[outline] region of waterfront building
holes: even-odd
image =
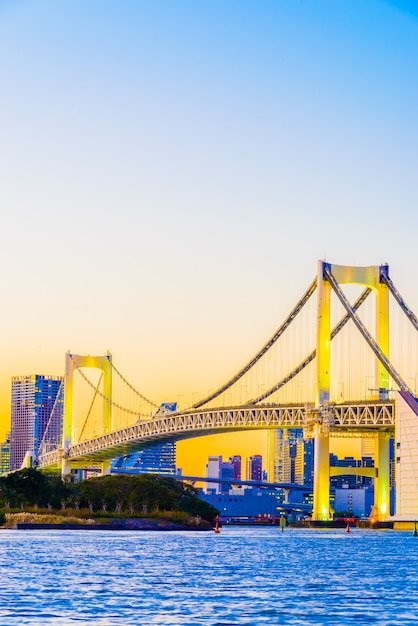
[[[10,468],[10,433],[8,433],[5,442],[0,443],[0,474],[8,472]]]
[[[335,496],[334,509],[336,513],[347,513],[353,516],[360,517],[369,517],[372,511],[374,503],[374,490],[372,486],[361,488],[351,488],[347,485],[345,488],[335,488]]]
[[[176,442],[167,442],[158,444],[127,456],[119,458],[111,462],[111,472],[124,471],[131,473],[145,474],[156,473],[171,476],[176,474]]]
[[[363,486],[369,486],[373,484],[373,478],[363,476],[346,474],[348,475],[331,476],[330,482],[332,487],[339,489],[348,487],[354,489]],[[370,457],[364,457],[361,459],[356,459],[351,456],[344,457],[343,459],[338,458],[336,455],[331,453],[330,456],[330,467],[345,467],[349,468],[374,467],[374,460]]]
[[[230,489],[227,493],[199,492],[199,497],[218,509],[222,517],[233,518],[245,518],[270,515],[268,516],[274,517],[278,516],[277,509],[280,503],[281,495],[277,490],[262,489],[255,487],[243,487],[239,488]]]
[[[375,449],[376,447],[375,442],[375,438],[373,437],[366,437],[361,440],[361,457],[369,457],[374,459],[375,457]]]
[[[220,475],[221,481],[226,480],[230,481],[234,479],[234,465],[230,462],[226,462],[222,461],[220,467]],[[230,482],[226,483],[220,482],[220,491],[223,493],[227,492],[230,488]]]
[[[220,479],[221,475],[222,456],[218,455],[210,455],[207,462],[206,467],[206,477],[213,479]],[[220,489],[220,484],[215,482],[207,482],[206,485],[206,491],[208,492],[219,493]]]
[[[223,493],[228,492],[231,483],[223,483],[222,480],[232,481],[235,477],[235,465],[230,461],[223,461],[221,454],[216,456],[213,455],[208,457],[208,461],[206,465],[206,478],[219,479],[219,482],[215,482],[211,481],[206,483],[206,491],[213,493]]]
[[[10,452],[10,470],[16,470],[20,468],[27,452],[33,457],[37,456],[40,444],[44,436],[52,447],[56,447],[62,437],[63,396],[62,389],[62,377],[35,374],[35,375],[12,377]]]
[[[176,442],[169,441],[161,443],[132,454],[115,459],[111,463],[111,473],[123,472],[137,474],[160,474],[172,476],[177,474],[176,465]],[[153,417],[168,415],[175,412],[177,408],[177,402],[165,402],[159,406]]]

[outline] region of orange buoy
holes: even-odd
[[[346,531],[347,533],[351,532],[350,527],[349,521],[348,523],[347,521]]]
[[[219,516],[216,516],[215,521],[215,525],[214,532],[216,533],[220,533],[219,526]]]

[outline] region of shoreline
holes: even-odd
[[[197,531],[212,531],[211,527],[180,525],[173,524],[165,525],[154,523],[128,524],[77,524],[65,523],[61,524],[45,523],[23,523],[16,524],[15,528],[8,528],[12,530],[85,530],[98,531],[102,530],[123,531],[174,531],[178,530]]]

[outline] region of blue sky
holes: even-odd
[[[209,391],[240,367],[276,328],[314,277],[318,258],[336,263],[367,265],[389,262],[392,276],[410,306],[418,312],[415,270],[417,263],[417,196],[418,24],[416,3],[369,0],[284,0],[254,2],[82,1],[0,1],[0,201],[2,220],[0,244],[2,308],[0,385],[3,421],[6,426],[11,375],[34,372],[63,373],[65,351],[101,354],[110,349],[119,368],[143,393],[159,401]]]

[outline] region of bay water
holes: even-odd
[[[391,626],[418,623],[418,538],[405,531],[352,529],[349,534],[343,529],[312,530],[287,528],[283,533],[279,528],[223,527],[220,533],[192,531],[142,531],[0,530],[0,625],[99,625],[204,625],[218,626],[275,624],[374,624]]]

